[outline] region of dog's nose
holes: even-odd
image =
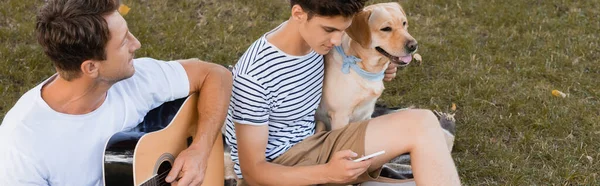
[[[406,45],[407,50],[410,54],[411,53],[417,50],[418,46],[418,44],[416,40],[410,40]]]

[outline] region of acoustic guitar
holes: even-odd
[[[198,95],[197,93],[184,98],[165,103],[149,112],[141,123],[136,127],[130,131],[116,133],[106,143],[103,161],[103,177],[105,185],[109,186],[134,185],[150,186],[159,185],[170,185],[165,179],[178,154],[190,145],[196,132],[196,125],[198,121],[198,113],[197,109]],[[222,136],[218,135],[210,153],[206,172],[202,186],[215,186],[224,184],[224,157]]]

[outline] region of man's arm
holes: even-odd
[[[336,152],[329,163],[319,165],[290,167],[276,164],[265,161],[265,151],[268,141],[268,125],[259,125],[261,126],[240,124],[236,123],[235,126],[238,145],[240,166],[241,166],[243,176],[245,181],[252,185],[311,185],[329,183],[344,183],[354,180],[370,166],[371,160],[359,162],[353,162],[350,158],[358,156],[353,152],[348,150]]]
[[[207,165],[207,161],[213,145],[217,136],[221,134],[221,128],[225,120],[231,94],[232,86],[232,74],[227,69],[220,65],[201,61],[196,59],[179,60],[185,70],[189,80],[190,86],[190,94],[199,92],[198,108],[199,114],[199,120],[196,134],[190,147],[179,154],[175,161],[174,165],[167,178],[167,182],[171,182],[180,177],[177,185],[199,185],[204,180],[204,176]]]

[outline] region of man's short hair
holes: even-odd
[[[51,59],[61,76],[68,81],[77,78],[81,75],[80,65],[86,60],[106,60],[106,54],[105,47],[110,38],[110,32],[106,21],[103,16],[113,13],[117,10],[120,4],[120,0],[48,0],[46,4],[39,10],[36,21],[36,33],[38,42],[42,47],[46,55]]]
[[[312,18],[314,15],[326,17],[332,17],[336,16],[351,17],[362,10],[365,4],[365,0],[290,0],[291,7],[297,4],[301,6],[304,11],[308,13],[308,19]]]

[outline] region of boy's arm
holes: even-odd
[[[238,144],[239,160],[244,180],[252,185],[310,185],[327,183],[329,181],[326,177],[325,165],[306,166],[296,167],[288,167],[268,162],[265,159],[265,150],[267,145],[268,135],[268,125],[248,125],[235,123],[236,132],[236,136]]]
[[[185,150],[181,152],[175,160],[173,168],[170,172],[166,180],[170,182],[179,177],[181,178],[176,185],[199,185],[203,181],[209,155],[217,136],[221,134],[221,128],[225,119],[231,94],[232,84],[232,75],[227,69],[220,65],[191,59],[193,60],[183,60],[179,61],[185,70],[189,80],[190,86],[190,94],[198,92],[199,94],[198,106],[199,118],[197,131],[192,144]],[[185,174],[179,176],[180,171]]]
[[[236,123],[235,126],[238,145],[239,159],[244,181],[248,182],[251,185],[311,185],[329,183],[343,183],[353,181],[368,168],[371,162],[370,160],[359,162],[354,162],[350,159],[357,156],[355,153],[349,150],[341,151],[334,154],[329,163],[325,164],[308,166],[298,166],[292,167],[280,165],[265,161],[265,151],[268,141],[268,125],[249,125]]]

